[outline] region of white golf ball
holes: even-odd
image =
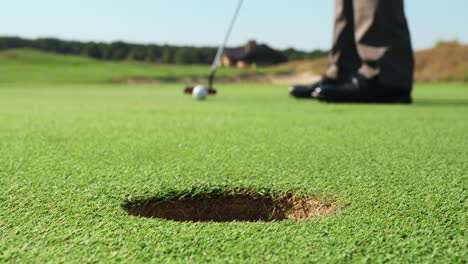
[[[195,99],[200,100],[205,100],[207,98],[208,94],[208,90],[202,85],[198,85],[196,86],[195,86],[192,92],[192,95]]]

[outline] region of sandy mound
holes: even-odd
[[[462,45],[454,44],[452,45],[445,45],[417,52],[415,55],[416,64],[415,69],[415,75],[416,81],[423,82],[448,81],[468,81],[468,45]]]

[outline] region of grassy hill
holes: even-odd
[[[48,53],[30,49],[14,49],[0,52],[0,83],[89,83],[105,83],[125,81],[129,78],[140,80],[150,79],[168,81],[181,80],[185,78],[199,78],[206,77],[208,73],[208,65],[177,66],[173,65],[157,65],[131,61],[119,62],[101,61],[82,56],[60,55],[53,53]],[[431,82],[446,81],[468,82],[468,45],[450,44],[416,52],[415,57],[416,62],[415,71],[416,82]],[[220,68],[217,73],[217,77],[272,74],[290,72],[299,72],[310,71],[321,75],[328,67],[328,57],[315,60],[299,61],[292,61],[278,66],[253,69]]]
[[[112,80],[119,79],[127,77],[163,79],[168,80],[189,77],[206,77],[210,67],[206,65],[180,66],[166,65],[155,65],[130,61],[124,62],[116,62],[100,61],[81,56],[63,55],[43,52],[31,49],[15,49],[2,52],[0,52],[0,83],[22,82],[41,83],[81,83],[112,82]],[[217,73],[218,76],[226,76],[252,74],[262,74],[282,71],[275,68],[263,68],[243,70],[221,68]]]

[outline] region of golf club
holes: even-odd
[[[236,21],[239,14],[241,8],[243,4],[244,0],[239,0],[238,4],[230,24],[226,35],[222,43],[219,47],[213,62],[210,68],[210,71],[208,79],[208,93],[209,95],[213,95],[217,93],[217,90],[213,88],[213,84],[218,64],[218,60],[219,60],[223,52],[228,41]],[[189,86],[184,89],[184,93],[188,94],[192,94],[193,89],[194,87],[193,86]]]

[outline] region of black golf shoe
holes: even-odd
[[[341,103],[383,103],[410,104],[412,103],[411,92],[411,88],[391,87],[378,84],[377,78],[367,79],[363,76],[359,75],[355,75],[349,79],[349,81],[337,84],[327,84],[319,86],[312,94],[312,96],[320,101]]]
[[[323,76],[322,79],[310,85],[297,85],[289,87],[288,91],[290,96],[297,98],[308,99],[314,99],[314,98],[311,93],[315,92],[315,90],[323,85],[328,84],[338,84],[338,81],[332,79],[325,76]]]

